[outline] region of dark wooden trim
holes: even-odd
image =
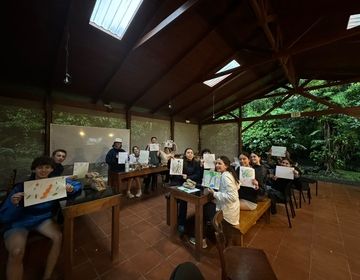
[[[170,121],[170,138],[175,141],[174,137],[175,135],[175,121],[173,117],[174,116],[171,116]]]
[[[44,102],[45,122],[45,155],[50,155],[50,125],[52,122],[52,118],[53,106],[52,102],[51,93],[48,93],[45,97]]]

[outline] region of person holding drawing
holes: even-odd
[[[6,272],[8,280],[17,279],[22,279],[23,273],[23,258],[25,251],[27,237],[30,230],[35,230],[49,238],[52,242],[45,269],[43,279],[50,279],[58,258],[61,248],[62,234],[60,228],[53,220],[53,209],[57,207],[58,203],[56,200],[49,201],[24,207],[24,182],[15,185],[11,192],[6,199],[0,209],[0,221],[4,226],[4,236],[5,246],[9,253]],[[44,179],[49,177],[55,166],[55,162],[51,157],[43,156],[34,159],[31,165],[31,169],[33,172],[33,179]],[[73,187],[65,186],[68,192],[75,191]]]
[[[240,187],[240,183],[238,177],[236,173],[233,169],[230,164],[230,160],[225,156],[220,156],[216,161],[216,171],[221,172],[221,178],[220,182],[219,191],[217,192],[210,188],[208,188],[209,193],[213,196],[216,206],[216,211],[221,210],[223,211],[224,219],[223,224],[225,233],[228,238],[235,244],[240,243],[234,238],[236,231],[238,235],[238,230],[233,227],[239,225],[240,215],[240,203],[239,198],[238,191]],[[215,210],[214,208],[212,215],[213,217],[215,214]]]
[[[241,185],[243,186],[239,189],[240,207],[241,210],[255,210],[257,207],[257,198],[259,186],[258,182],[255,177],[252,181],[252,183],[253,187],[248,186],[244,186],[244,184]],[[242,152],[239,157],[240,166],[236,170],[236,174],[241,174],[238,172],[241,172],[241,167],[246,167],[251,168],[250,163],[250,155],[246,152]]]
[[[269,173],[269,172],[268,168],[264,166],[261,162],[261,157],[259,152],[254,152],[253,150],[250,155],[251,167],[254,168],[255,172],[255,179],[257,180],[258,184],[258,190],[257,197],[258,195],[257,201],[261,201],[266,197],[267,189],[266,184],[268,179]]]
[[[55,166],[53,172],[48,176],[50,177],[54,177],[61,176],[64,170],[64,168],[62,164],[65,161],[67,154],[66,150],[62,149],[58,149],[54,151],[53,150],[52,157],[55,163]]]
[[[295,168],[293,168],[293,180],[285,178],[279,178],[278,176],[274,175],[270,175],[270,177],[272,181],[272,186],[270,190],[268,192],[271,199],[271,211],[272,215],[277,213],[276,207],[276,203],[279,202],[284,201],[286,198],[285,189],[289,182],[296,180],[300,177],[300,171]],[[279,166],[291,168],[293,163],[289,160],[291,159],[283,158]]]
[[[128,180],[127,189],[127,197],[130,198],[134,198],[134,196],[131,192],[131,187],[133,182],[135,181],[137,192],[135,195],[135,197],[141,197],[142,193],[140,179],[139,177],[134,177],[136,178],[131,178]],[[138,146],[133,146],[132,151],[133,152],[129,157],[129,163],[133,165],[139,164],[140,150]]]
[[[160,148],[156,137],[152,136],[154,137],[151,137],[151,143],[147,145],[146,150],[150,151],[149,152],[149,164],[153,166],[159,166],[160,164]],[[151,174],[147,176],[144,180],[144,185],[145,183],[144,189],[144,193],[149,193],[149,187],[151,182],[151,189],[154,191],[157,185],[157,178],[158,174],[154,173],[156,174]]]
[[[119,152],[126,152],[126,151],[122,149],[122,139],[120,138],[115,138],[112,147],[112,149],[110,149],[106,156],[106,163],[108,164],[109,168],[109,170],[116,173],[121,172],[125,172],[125,163],[123,164],[119,164],[118,162]]]
[[[201,184],[201,172],[200,163],[194,159],[194,152],[192,148],[187,148],[184,153],[183,175],[172,175],[170,178],[170,185],[176,186],[180,186],[188,179],[194,181],[198,184]],[[182,200],[178,200],[179,205],[178,216],[178,232],[182,235],[185,231],[185,227],[187,212],[187,202]]]

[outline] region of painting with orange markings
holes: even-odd
[[[24,205],[25,207],[54,200],[66,197],[67,196],[66,187],[65,177],[53,177],[55,178],[50,178],[30,181],[24,182]]]

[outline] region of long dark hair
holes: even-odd
[[[185,149],[183,156],[183,167],[184,173],[187,169],[188,165],[193,166],[191,165],[195,164],[195,155],[192,160],[188,160],[186,157],[186,153],[188,150],[192,150],[193,152],[195,151],[191,148],[189,147]]]
[[[230,161],[228,157],[224,156],[220,156],[219,159],[222,160],[227,168],[227,171],[231,173],[235,180],[237,184],[239,183],[239,179],[237,174],[234,170],[232,166],[230,165]]]

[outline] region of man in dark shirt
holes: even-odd
[[[149,164],[153,166],[159,166],[160,164],[160,152],[159,148],[156,152],[155,150],[153,151],[150,150],[150,144],[158,144],[157,142],[157,138],[153,136],[152,138],[151,136],[151,143],[147,145],[146,150],[149,150]],[[157,185],[157,178],[158,174],[149,174],[144,180],[144,193],[147,194],[149,193],[149,188],[151,182],[151,189],[154,191]]]
[[[115,138],[112,148],[107,154],[106,157],[106,163],[108,164],[109,168],[110,171],[115,172],[124,172],[125,170],[125,164],[119,164],[118,162],[119,152],[126,152],[126,151],[122,149],[122,139],[120,138]]]
[[[55,162],[55,166],[54,170],[50,173],[49,177],[54,177],[61,176],[64,170],[64,168],[62,164],[66,158],[67,154],[67,152],[63,149],[58,149],[54,151],[53,150],[52,157]]]

